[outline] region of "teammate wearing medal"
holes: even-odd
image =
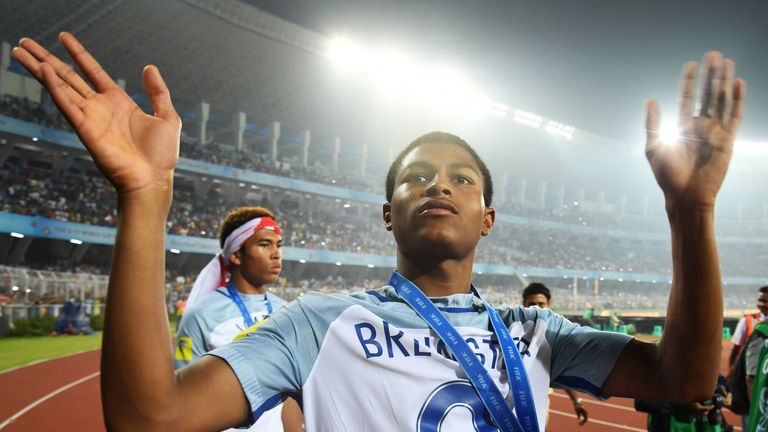
[[[177,336],[176,369],[185,366],[205,353],[231,342],[240,332],[262,321],[287,302],[267,290],[267,285],[277,281],[282,267],[282,234],[271,211],[261,207],[244,207],[229,213],[222,224],[219,241],[222,249],[198,275],[187,302],[187,310],[180,323]]]
[[[544,428],[542,410],[550,384],[601,395],[685,402],[709,398],[718,373],[722,320],[722,289],[713,227],[715,199],[729,165],[735,135],[742,117],[745,83],[733,77],[733,62],[712,51],[706,55],[700,101],[694,104],[697,63],[684,66],[680,95],[679,123],[682,139],[675,145],[662,145],[659,135],[661,116],[655,101],[646,103],[647,157],[665,198],[672,238],[673,278],[665,334],[659,343],[646,343],[626,336],[577,326],[549,310],[518,307],[493,309],[480,298],[470,281],[478,238],[491,233],[495,217],[490,176],[480,158],[463,140],[446,133],[427,134],[410,144],[393,163],[387,178],[387,202],[383,207],[384,223],[397,241],[397,270],[388,287],[351,296],[309,294],[279,310],[260,329],[174,373],[163,297],[165,225],[172,197],[172,181],[179,148],[180,121],[158,70],[153,65],[144,69],[145,87],[156,113],[144,114],[71,34],[59,38],[88,81],[32,40],[23,39],[12,56],[45,85],[103,172],[117,190],[120,223],[115,245],[102,352],[102,394],[106,425],[111,430],[216,430],[252,422],[288,395],[300,395],[308,430],[332,431],[355,430],[475,430],[536,431]]]
[[[285,300],[267,291],[267,285],[277,281],[281,270],[281,258],[282,234],[273,214],[267,209],[260,207],[242,207],[228,214],[223,221],[219,238],[222,249],[199,274],[187,302],[187,310],[180,323],[176,341],[175,364],[177,369],[187,365],[207,352],[231,342],[242,331],[257,324],[262,324],[273,312],[286,304]],[[295,423],[293,416],[300,416],[298,409],[292,406],[281,404],[263,414],[251,429],[261,431],[283,431],[283,420]]]

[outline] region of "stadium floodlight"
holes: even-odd
[[[659,133],[659,137],[662,143],[668,145],[678,143],[681,137],[681,134],[678,125],[676,121],[668,121],[663,123],[660,129]]]
[[[175,254],[180,254],[181,251],[180,250],[175,248],[171,248],[170,250],[169,248],[169,252]]]
[[[14,292],[18,291],[20,289],[19,287],[14,285],[15,286],[12,286],[11,290]]]
[[[332,62],[343,69],[352,71],[357,70],[369,63],[370,59],[369,53],[358,43],[344,36],[340,36],[330,39],[328,49],[326,55]]]
[[[72,239],[69,240],[71,244],[79,245],[83,244],[83,241],[81,240],[72,238]]]
[[[25,237],[24,234],[16,232],[12,232],[9,234],[13,237],[18,238],[20,239]]]
[[[503,118],[507,117],[510,109],[507,105],[491,101],[489,103],[489,112],[494,115]]]
[[[513,121],[530,126],[537,129],[540,128],[543,122],[543,118],[540,116],[535,114],[520,110],[514,110],[514,114]]]
[[[549,120],[545,129],[548,133],[565,137],[567,140],[571,140],[572,137],[575,130],[575,127],[567,125],[557,122]]]

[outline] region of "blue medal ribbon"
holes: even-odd
[[[230,297],[239,309],[243,317],[246,328],[253,326],[255,324],[251,315],[250,314],[241,297],[231,281],[229,281],[226,286],[226,288],[230,296]],[[265,292],[265,300],[268,313],[271,315],[273,311],[273,308],[267,294]]]
[[[516,345],[496,310],[483,300],[475,288],[471,287],[472,293],[483,301],[500,344],[518,417],[513,413],[511,408],[483,365],[458,332],[425,294],[414,284],[395,270],[389,283],[406,302],[437,334],[450,350],[472,383],[480,398],[499,429],[504,432],[538,432],[538,422],[529,382]]]

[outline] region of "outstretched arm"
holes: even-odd
[[[657,345],[632,340],[625,348],[603,387],[603,394],[682,403],[706,399],[711,396],[719,371],[722,331],[722,287],[713,225],[715,199],[730,163],[734,140],[742,117],[745,91],[745,81],[733,77],[734,63],[717,52],[710,52],[706,54],[699,108],[693,105],[698,64],[694,62],[687,63],[683,70],[680,95],[679,124],[682,136],[675,144],[662,142],[659,132],[661,121],[660,109],[654,100],[647,103],[646,123],[647,135],[646,154],[658,183],[664,194],[672,239],[673,281],[669,299],[664,335]]]
[[[234,374],[222,360],[207,357],[176,375],[173,370],[173,359],[163,291],[165,259],[165,225],[172,199],[173,173],[178,156],[181,122],[172,105],[169,92],[157,68],[150,65],[143,70],[144,85],[155,112],[151,115],[145,114],[113,80],[71,34],[61,33],[60,41],[84,75],[85,79],[34,41],[23,38],[12,55],[45,86],[92,156],[97,166],[117,190],[119,223],[109,285],[101,367],[102,397],[106,424],[109,430],[220,430],[227,426],[239,424],[248,418],[248,405]]]

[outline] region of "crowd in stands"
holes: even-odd
[[[199,145],[189,138],[182,140],[179,156],[215,164],[261,172],[275,175],[294,178],[356,190],[378,193],[382,193],[383,189],[377,183],[369,182],[362,178],[339,173],[334,175],[328,174],[323,167],[311,166],[305,168],[295,159],[285,159],[278,161],[273,161],[264,153],[242,150],[231,146],[219,144],[215,142]]]
[[[368,181],[361,177],[341,174],[331,175],[327,172],[327,167],[315,166],[303,167],[295,158],[273,162],[264,152],[238,150],[231,146],[213,142],[201,145],[184,133],[180,151],[182,157],[218,164],[347,188],[375,193],[383,195],[383,184],[379,181]],[[496,208],[500,213],[529,218],[589,227],[651,233],[668,233],[668,224],[663,216],[656,216],[585,211],[579,202],[569,202],[561,205],[542,208],[534,205],[523,205],[513,202],[503,203],[501,199],[496,199]],[[59,129],[71,131],[69,125],[51,103],[35,103],[23,98],[4,95],[0,97],[0,115],[5,115]],[[717,228],[720,235],[739,236],[768,236],[768,222],[756,218],[739,223],[719,223]]]
[[[608,238],[559,229],[497,223],[493,235],[482,240],[478,249],[477,262],[532,267],[671,274],[671,266],[668,241],[612,241]],[[22,166],[8,160],[0,171],[0,185],[6,192],[0,196],[0,210],[19,214],[38,216],[56,220],[112,227],[117,226],[115,195],[111,186],[100,177],[72,170],[57,176],[48,169]],[[284,244],[289,246],[392,256],[395,250],[394,240],[377,218],[346,214],[341,209],[324,211],[293,208],[277,212],[286,233]],[[359,178],[325,176],[318,170],[269,160],[264,154],[240,151],[214,143],[199,145],[189,142],[181,147],[183,156],[199,160],[362,190],[371,190],[371,185]],[[201,200],[189,185],[178,184],[174,192],[174,202],[168,222],[168,233],[179,235],[214,238],[218,235],[221,216],[231,209],[245,203],[228,200],[214,188]],[[567,203],[560,208],[542,209],[514,204],[497,205],[498,213],[589,227],[631,230],[635,232],[663,233],[669,230],[663,218],[629,216],[583,211],[577,203]],[[765,272],[755,264],[759,257],[768,258],[768,249],[762,245],[744,246],[721,243],[721,260],[725,275],[744,276],[761,276]],[[0,99],[0,114],[63,129],[68,127],[54,107],[3,95]],[[740,227],[750,234],[768,233],[768,223],[727,224]],[[263,205],[271,208],[270,203],[248,201],[247,205]]]
[[[48,106],[47,104],[33,102],[25,98],[20,98],[8,95],[0,95],[0,115],[11,117],[26,121],[40,124],[52,128],[68,131],[72,131],[70,126],[52,103]]]
[[[551,228],[544,228],[498,222],[494,228],[493,234],[480,242],[476,261],[480,263],[534,267],[667,274],[672,273],[668,240],[649,241],[623,240]],[[0,211],[44,217],[49,219],[112,227],[116,226],[115,195],[111,186],[100,177],[69,171],[57,177],[48,169],[20,165],[9,160],[0,171],[0,185],[7,193],[0,195]],[[322,210],[276,209],[285,231],[284,245],[289,246],[381,255],[393,255],[395,250],[394,239],[375,214],[364,216],[346,211],[339,202],[337,208]],[[214,187],[201,200],[190,185],[179,181],[174,190],[174,201],[168,222],[168,233],[178,235],[217,238],[222,215],[244,203],[227,199]],[[721,243],[721,258],[724,274],[734,276],[760,276],[764,274],[757,257],[768,257],[768,248],[763,245],[747,245]],[[272,207],[270,203],[248,201],[246,205],[261,205]]]

